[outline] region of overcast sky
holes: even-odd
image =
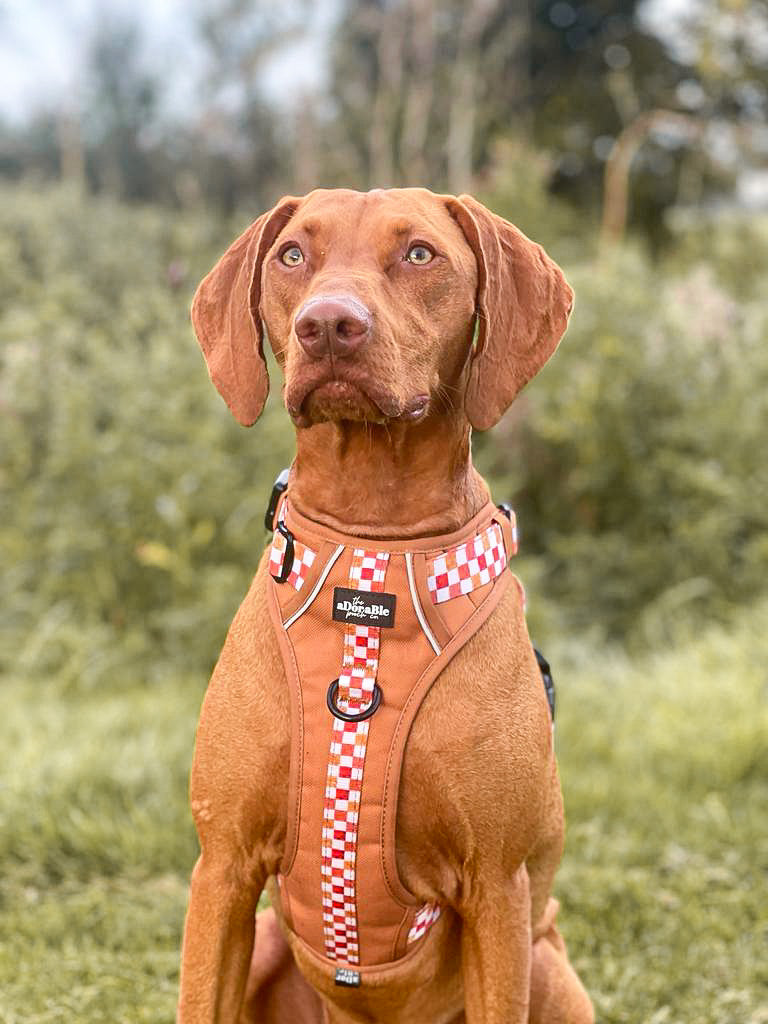
[[[170,60],[175,65],[168,77],[171,104],[183,105],[192,96],[201,58],[190,24],[190,9],[203,7],[188,0],[0,0],[0,114],[18,120],[50,99],[77,95],[83,42],[92,31],[99,18],[137,17],[144,30],[150,66],[162,66]],[[265,75],[265,87],[276,99],[280,97],[287,67],[290,71],[292,89],[297,92],[315,83],[322,74],[322,44],[338,0],[316,0],[313,6],[313,24],[304,39],[284,49]]]

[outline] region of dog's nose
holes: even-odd
[[[372,318],[370,312],[359,302],[351,297],[318,297],[308,301],[296,316],[295,329],[298,340],[309,356],[319,359],[327,355],[343,358],[350,356],[369,338]]]

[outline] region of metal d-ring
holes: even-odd
[[[338,693],[339,683],[339,679],[337,678],[330,683],[327,695],[327,705],[332,715],[344,721],[353,723],[365,721],[371,717],[377,710],[381,702],[382,693],[380,688],[376,682],[374,684],[371,702],[368,707],[356,714],[341,711],[336,704],[336,698]]]
[[[277,583],[285,583],[288,579],[293,568],[295,552],[293,535],[283,523],[279,521],[276,525],[276,529],[284,538],[286,542],[280,573],[274,577]]]

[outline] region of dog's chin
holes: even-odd
[[[430,395],[421,393],[403,401],[386,389],[377,387],[369,381],[358,382],[345,379],[330,379],[307,385],[296,383],[287,386],[284,391],[284,400],[290,416],[297,427],[308,427],[318,423],[347,421],[380,424],[399,422],[414,424],[425,418],[430,408]]]
[[[332,380],[322,384],[310,391],[296,410],[288,409],[295,424],[301,428],[323,422],[358,421],[381,424],[386,422],[388,418],[384,411],[362,388],[349,382],[341,380]]]

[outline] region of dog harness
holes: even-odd
[[[278,880],[286,923],[299,939],[334,970],[337,984],[360,985],[360,968],[396,961],[427,933],[442,911],[437,904],[422,904],[402,885],[396,868],[395,824],[401,769],[408,734],[419,707],[439,673],[488,618],[513,579],[506,562],[518,550],[514,513],[506,506],[486,505],[460,532],[421,540],[384,542],[354,538],[317,524],[294,509],[286,492],[288,471],[283,471],[275,486],[265,520],[274,533],[269,555],[269,606],[289,683],[292,730],[286,846]]]

